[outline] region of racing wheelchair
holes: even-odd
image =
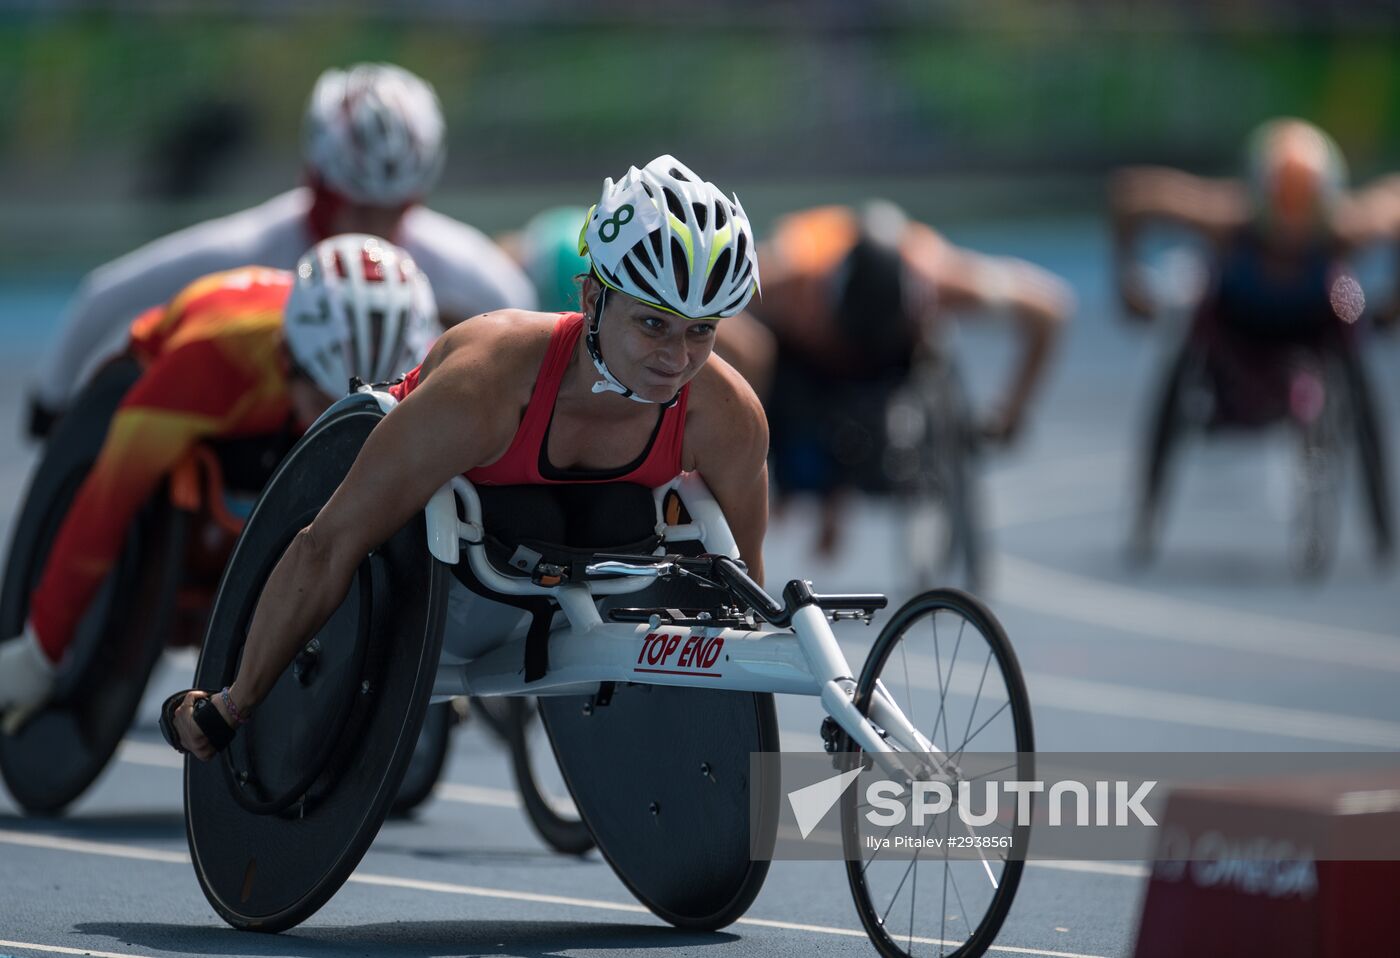
[[[1140,565],[1157,553],[1170,470],[1187,437],[1257,433],[1279,424],[1287,426],[1297,446],[1291,521],[1291,561],[1299,577],[1316,578],[1326,573],[1335,558],[1340,527],[1346,463],[1351,445],[1356,446],[1379,554],[1388,549],[1390,520],[1378,425],[1358,357],[1344,341],[1345,330],[1326,326],[1305,336],[1273,337],[1228,327],[1204,310],[1192,318],[1164,369],[1151,406],[1140,459],[1137,513],[1129,546],[1129,558]]]
[[[133,719],[154,666],[167,646],[198,646],[221,568],[258,489],[292,441],[286,439],[237,440],[199,446],[179,465],[133,523],[121,555],[82,622],[60,670],[53,697],[45,708],[0,736],[0,772],[17,803],[32,814],[57,814],[83,793],[106,767]],[[28,604],[65,515],[100,451],[116,408],[142,372],[136,360],[121,356],[99,369],[49,438],[18,515],[0,590],[0,635],[18,634],[27,618]]]
[[[956,359],[945,345],[924,341],[913,346],[909,358],[884,376],[843,380],[823,375],[801,356],[780,353],[766,406],[773,433],[773,477],[780,493],[831,492],[844,487],[891,500],[898,510],[902,565],[913,592],[949,583],[976,593],[985,580],[985,532],[981,508],[979,434]]]
[[[151,674],[164,648],[199,647],[220,573],[258,493],[294,440],[287,435],[203,443],[181,462],[133,523],[123,553],[79,627],[74,644],[61,667],[53,699],[42,711],[0,735],[0,772],[16,802],[30,814],[56,815],[84,793],[106,767],[132,723]],[[100,451],[119,403],[142,373],[138,361],[120,356],[99,369],[51,434],[25,497],[8,554],[0,600],[0,635],[18,634],[27,616],[28,604],[65,515]],[[424,731],[391,810],[405,815],[428,797],[442,770],[456,713],[446,704],[429,710]],[[542,817],[541,833],[558,837],[564,851],[581,852],[577,826]],[[511,735],[528,733],[528,716],[521,715],[503,729]],[[538,785],[522,776],[522,792]]]
[[[629,485],[478,488],[460,476],[440,489],[416,518],[363,560],[342,603],[276,682],[251,722],[210,762],[185,761],[186,832],[198,881],[215,911],[235,928],[279,932],[309,918],[345,882],[373,841],[399,785],[430,702],[446,696],[534,697],[571,797],[604,858],[634,896],[661,919],[685,929],[718,929],[740,918],[760,890],[776,840],[781,785],[769,766],[749,764],[751,754],[779,751],[774,694],[816,695],[828,715],[822,730],[831,750],[896,776],[958,776],[957,758],[968,747],[1014,752],[1018,775],[1033,776],[1033,737],[1028,699],[1010,642],[991,614],[970,596],[949,589],[927,592],[903,606],[879,634],[857,679],[837,643],[831,620],[870,617],[887,604],[880,595],[821,595],[794,579],[777,602],[747,575],[718,505],[693,474],[655,490]],[[221,580],[194,683],[206,690],[231,684],[262,587],[288,543],[339,486],[373,427],[395,405],[391,395],[365,387],[328,409],[283,461],[260,497]],[[868,936],[883,955],[905,955],[936,942],[944,954],[981,955],[995,938],[1015,895],[1024,862],[1000,851],[930,862],[885,860],[857,839],[858,801],[848,797],[840,806],[849,885]],[[916,890],[940,885],[906,880],[920,864],[943,868],[942,887],[959,893],[918,908]]]

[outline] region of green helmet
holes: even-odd
[[[578,235],[588,211],[582,207],[567,206],[551,208],[539,213],[529,221],[520,234],[520,250],[524,268],[536,290],[540,309],[548,311],[563,311],[579,308],[579,290],[576,278],[589,270],[589,260],[578,252]]]

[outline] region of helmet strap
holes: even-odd
[[[646,404],[656,404],[668,409],[678,401],[679,393],[663,403],[640,397],[619,381],[607,366],[603,358],[599,336],[599,328],[609,287],[604,283],[598,282],[599,290],[592,313],[589,318],[585,336],[585,343],[595,368],[603,378],[593,384],[591,393],[615,392],[635,402]]]

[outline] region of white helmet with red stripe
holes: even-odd
[[[390,64],[358,64],[347,70],[329,69],[320,76],[308,101],[303,130],[305,162],[328,186],[354,203],[390,207],[422,199],[436,183],[445,159],[445,125],[439,101],[431,85],[407,70]]]
[[[294,362],[322,391],[332,396],[344,395],[352,377],[371,383],[388,381],[420,363],[440,331],[435,301],[428,281],[405,251],[379,238],[364,234],[346,234],[323,240],[304,255],[297,264],[294,285],[284,309],[285,340]]]

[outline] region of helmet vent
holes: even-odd
[[[624,262],[626,270],[632,282],[646,294],[652,300],[658,302],[662,301],[662,297],[660,297],[650,283],[645,280],[635,266],[631,258],[627,258]]]
[[[699,229],[705,230],[708,219],[708,209],[706,205],[701,203],[693,203],[692,207],[696,220]]]
[[[661,234],[659,230],[653,230],[649,235],[648,240],[654,253],[653,260],[654,264],[660,264],[663,259]]]
[[[704,295],[704,301],[708,303],[718,294],[728,273],[732,260],[732,251],[727,247],[721,252],[709,277]]]
[[[752,271],[752,263],[749,261],[745,261],[742,267],[737,274],[734,280],[735,285],[742,286],[747,286],[746,281],[749,277]]]
[[[679,241],[673,236],[670,241],[671,249],[672,268],[678,295],[681,300],[689,300],[689,289],[690,271],[684,250]]]
[[[738,261],[743,262],[747,264],[748,260],[747,254],[748,238],[746,232],[740,231],[737,242],[736,257]]]
[[[668,208],[672,214],[680,220],[684,221],[686,214],[685,208],[678,196],[668,188],[662,188],[664,193]]]
[[[672,167],[669,171],[669,175],[678,181],[689,182],[689,178],[678,168]]]

